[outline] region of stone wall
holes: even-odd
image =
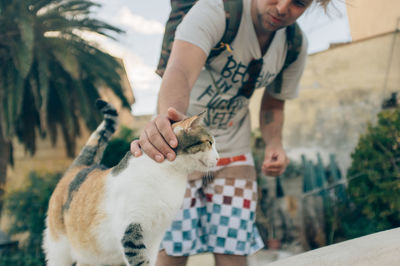
[[[400,26],[400,5],[400,1],[396,0],[346,0],[346,5],[349,23],[352,39],[354,41],[365,39],[370,37],[394,31],[396,28]]]
[[[400,91],[400,33],[395,34],[388,34],[363,41],[346,44],[309,56],[305,71],[300,84],[300,94],[297,99],[286,102],[284,137],[284,143],[290,157],[295,160],[300,160],[300,154],[306,154],[308,158],[315,158],[318,151],[322,154],[323,159],[327,159],[330,153],[335,153],[339,164],[343,170],[350,165],[350,154],[358,142],[359,135],[365,132],[368,122],[375,122],[377,113],[381,110],[382,101],[390,96],[393,91]],[[258,119],[259,107],[263,91],[259,88],[251,100],[252,127],[257,128],[259,124]],[[387,87],[383,88],[387,77]],[[395,45],[392,51],[393,42]]]

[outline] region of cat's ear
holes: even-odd
[[[202,122],[205,115],[206,111],[204,111],[202,112],[197,115],[191,117],[190,122],[188,125],[188,128],[194,128],[196,127]]]
[[[205,112],[206,111],[204,111],[200,113],[200,114],[189,117],[181,121],[177,122],[172,125],[172,127],[175,133],[176,133],[181,130],[188,130],[192,129],[196,127],[200,124],[203,119]]]

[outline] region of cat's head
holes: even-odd
[[[201,123],[204,113],[190,117],[189,117],[184,120],[174,123],[172,127],[178,140],[178,145],[175,149],[178,161],[182,161],[189,170],[204,172],[208,171],[210,168],[215,167],[219,157],[215,147],[215,141],[213,137]]]

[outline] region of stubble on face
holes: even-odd
[[[277,30],[277,28],[268,21],[266,17],[267,17],[267,13],[266,12],[262,13],[260,9],[256,7],[255,11],[256,13],[256,17],[257,25],[255,25],[258,31],[263,32],[272,32]]]
[[[270,2],[268,0],[264,0],[264,4],[262,1],[252,0],[254,10],[256,18],[256,27],[258,31],[263,32],[273,32],[292,24],[298,19],[311,4],[314,0],[295,0],[297,4],[290,3],[291,6],[287,8],[289,9],[286,13],[280,14],[276,6],[278,4],[267,4]],[[298,5],[301,3],[301,6]]]
[[[273,7],[266,7],[265,9],[257,5],[257,1],[253,0],[254,5],[254,10],[256,18],[256,24],[255,26],[257,30],[258,31],[262,33],[270,33],[278,30],[286,26],[287,25],[273,23],[273,22],[271,18],[271,13],[273,13]]]

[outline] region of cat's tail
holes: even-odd
[[[102,123],[98,127],[91,135],[89,139],[81,151],[77,158],[73,162],[72,166],[90,166],[99,163],[102,157],[105,148],[108,142],[112,135],[115,131],[118,125],[118,114],[115,108],[110,104],[100,99],[96,101],[96,107],[103,113],[104,119]]]

